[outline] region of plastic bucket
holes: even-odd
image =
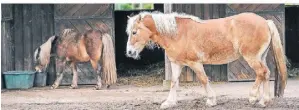
[[[37,87],[42,87],[46,86],[47,73],[45,72],[36,72],[35,75],[34,86]]]
[[[5,84],[7,89],[27,89],[33,87],[34,78],[35,76],[35,72],[29,71],[9,71],[2,73],[4,74]]]

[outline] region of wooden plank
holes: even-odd
[[[204,18],[205,20],[210,19],[210,12],[209,14],[210,10],[210,5],[208,4],[204,4]]]
[[[220,6],[218,4],[214,4],[213,7],[213,13],[212,17],[213,15],[213,19],[219,18],[219,14],[220,14],[219,10]]]
[[[97,10],[97,12],[93,15],[91,16],[95,16],[107,18],[112,18],[113,20],[114,16],[114,11],[110,11],[113,10],[114,10],[114,5],[112,4],[101,4],[100,8]],[[103,10],[105,11],[102,11]]]
[[[32,11],[31,5],[25,4],[27,5],[23,5],[23,25],[24,29],[23,33],[24,32],[23,36],[24,36],[23,44],[24,48],[24,70],[32,70],[33,68],[33,64],[32,60],[33,56],[32,49],[32,36],[31,32],[32,24],[31,25],[32,21],[32,15],[31,11]]]
[[[112,18],[112,14],[113,6],[112,4],[66,4],[68,5],[62,4],[58,4],[56,5],[55,6],[55,17],[65,17],[76,18],[86,16],[106,17]]]
[[[204,69],[206,74],[209,78],[212,82],[214,80],[211,80],[212,74],[212,65],[204,65]]]
[[[218,65],[213,65],[212,68],[212,79],[210,80],[216,81],[220,81],[220,74],[221,76],[220,72],[221,74],[220,70],[221,72],[220,67],[222,66]]]
[[[100,15],[106,11],[109,7],[109,5],[107,4],[87,4],[85,5],[79,10],[77,12],[72,15],[75,16],[93,16],[97,14]]]
[[[109,18],[111,19],[99,19],[103,22],[103,24],[104,22],[107,27],[108,29],[109,27],[109,32],[112,36],[113,38],[114,43],[115,41],[115,35],[113,34],[115,34],[114,30],[115,32],[115,27],[113,26],[115,26],[114,22],[114,18]]]
[[[220,81],[228,81],[227,76],[228,75],[227,72],[227,65],[221,65],[220,75],[221,73],[220,77],[221,75]]]
[[[219,12],[219,17],[221,18],[225,17],[226,13],[226,5],[224,4],[219,4],[220,7]]]
[[[49,37],[48,24],[49,26],[48,21],[49,17],[48,14],[49,10],[48,12],[48,5],[45,5],[45,4],[41,6],[42,8],[42,41],[43,43],[47,41],[50,36]]]
[[[64,12],[65,13],[74,6],[77,4],[57,4],[55,5],[54,6],[54,10],[55,16],[54,14],[55,18],[57,16],[63,16]]]
[[[46,39],[47,39],[55,34],[54,29],[54,5],[51,5],[49,4],[44,7],[44,11],[46,15],[44,16],[47,18],[43,20],[45,20],[47,24],[44,26],[48,32],[45,35]],[[56,76],[55,58],[53,56],[50,60],[50,63],[48,68],[47,83],[47,84],[52,85],[54,83]]]
[[[40,9],[41,11],[41,6],[36,4],[32,5],[32,22],[33,20],[32,25],[32,53],[34,53],[35,49],[37,49],[42,43],[42,24],[41,20],[42,18],[41,13]]]
[[[234,11],[238,8],[240,4],[228,4],[228,5],[232,10],[233,11]]]
[[[1,52],[1,76],[3,72],[7,71],[7,67],[6,66],[7,62],[6,58],[8,56],[6,55],[7,51],[6,49],[8,44],[6,41],[7,38],[5,34],[6,34],[7,30],[6,22],[1,22],[1,27],[2,25],[1,30],[1,49],[2,47]]]
[[[5,19],[12,19],[13,18],[12,11],[12,4],[1,4],[1,13],[2,17],[0,18]]]
[[[18,70],[22,70],[24,69],[23,65],[24,63],[24,59],[23,52],[24,54],[23,43],[23,5],[16,4],[18,5],[14,5],[14,33],[15,47],[15,51],[14,55],[15,59],[15,69]]]
[[[250,5],[251,4],[240,4],[237,10],[239,11],[237,12],[245,12]]]
[[[63,14],[62,15],[62,16],[66,16],[71,17],[72,16],[85,5],[87,4],[77,4],[74,6],[70,8],[72,9],[70,9],[66,12]]]
[[[1,22],[1,27],[2,25],[1,32],[1,48],[2,46],[1,53],[1,74],[6,71],[10,71],[15,69],[14,66],[15,66],[14,63],[14,56],[13,58],[14,54],[13,37],[11,31],[12,33],[11,25],[11,21],[4,21],[6,22]]]
[[[195,11],[194,15],[199,17],[199,18],[203,19],[203,9],[202,11],[203,5],[201,4],[197,4],[199,5],[195,5]]]
[[[260,11],[266,11],[267,9],[270,5],[268,4],[261,4],[254,10],[255,12]]]
[[[259,7],[260,4],[252,4],[248,7],[247,7],[246,11],[253,11],[258,7]]]

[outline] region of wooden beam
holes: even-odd
[[[168,90],[169,88],[170,90],[170,82],[172,73],[171,68],[171,64],[168,58],[166,52],[165,55],[165,80],[163,80],[163,87]],[[172,4],[164,4],[164,13],[171,13],[172,11]]]
[[[13,11],[14,16],[13,18],[14,26],[13,24],[14,30],[14,40],[15,46],[14,50],[15,66],[15,70],[24,70],[24,57],[23,40],[24,40],[23,35],[23,5],[19,4],[15,4],[14,7],[14,13]]]
[[[275,76],[274,91],[274,96],[277,97],[283,97],[284,93],[284,89],[282,88],[281,81],[282,80],[279,74],[280,70],[280,69],[277,65],[276,68]],[[284,14],[282,14],[283,16],[283,20],[281,21],[282,25],[282,36],[279,37],[281,38],[283,47],[284,53],[286,53],[285,51],[286,47],[285,42],[286,44],[285,39],[285,18],[284,11],[285,13],[285,8],[280,9],[282,10],[278,10],[282,13]],[[274,57],[274,62],[277,63],[278,63],[277,59]],[[281,4],[282,5],[284,6],[282,7],[285,7],[285,5]],[[285,76],[288,77],[288,76],[289,75]],[[274,53],[272,54],[274,55]],[[286,80],[287,82],[287,79]]]

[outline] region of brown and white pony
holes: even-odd
[[[110,35],[106,31],[100,30],[89,30],[82,34],[77,32],[72,29],[65,29],[60,36],[53,36],[49,38],[47,42],[46,42],[36,49],[34,56],[36,64],[35,69],[40,72],[45,70],[50,61],[51,54],[54,54],[56,57],[56,67],[57,77],[52,87],[54,89],[58,87],[63,77],[64,71],[68,63],[72,69],[73,74],[73,78],[71,88],[77,88],[77,84],[78,76],[77,70],[76,63],[83,62],[90,62],[94,70],[97,74],[97,80],[96,90],[100,89],[102,85],[102,82],[108,86],[116,82],[117,78],[116,68],[115,61],[115,56],[113,42]],[[102,69],[98,67],[98,62],[100,61]],[[102,80],[103,77],[103,82]]]
[[[210,86],[208,78],[204,70],[203,64],[215,64],[213,65],[226,64],[242,57],[247,61],[251,68],[255,70],[256,75],[256,79],[250,94],[249,101],[253,104],[258,101],[259,89],[262,82],[264,91],[262,98],[259,102],[260,105],[264,106],[271,100],[270,95],[269,80],[270,72],[266,62],[266,56],[271,44],[276,60],[278,60],[277,65],[280,70],[279,72],[282,79],[281,85],[283,90],[284,90],[286,83],[286,66],[284,53],[278,31],[273,21],[265,19],[253,13],[244,13],[224,18],[207,20],[203,20],[191,15],[174,13],[166,14],[155,12],[142,12],[128,19],[127,30],[128,38],[126,55],[135,59],[139,58],[139,53],[148,45],[154,45],[155,43],[164,49],[171,63],[172,71],[172,79],[170,92],[166,101],[162,103],[161,108],[168,108],[176,105],[177,100],[176,91],[179,81],[178,79],[183,66],[188,66],[194,70],[199,80],[203,84],[208,98],[206,103],[208,106],[212,106],[216,105],[216,97],[215,93]]]

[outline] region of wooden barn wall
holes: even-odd
[[[226,5],[222,4],[172,4],[172,11],[175,12],[182,12],[193,15],[197,16],[202,19],[206,20],[207,19],[221,18],[226,16],[226,12],[225,11]],[[211,81],[227,81],[227,65],[204,65],[204,70],[205,68],[206,73]],[[182,73],[180,77],[180,81],[198,81],[198,80],[195,73],[188,67],[184,67]]]
[[[114,9],[113,4],[55,4],[54,7],[55,29],[55,34],[58,35],[65,29],[67,28],[71,28],[77,30],[77,31],[82,33],[89,29],[93,29],[108,28],[113,40],[115,43],[114,24]],[[81,63],[77,64],[78,78],[78,84],[96,84],[97,79],[96,78],[96,74],[93,70],[91,64],[88,62],[84,63]],[[72,80],[72,72],[70,68],[68,66],[65,73],[61,83],[63,85],[67,85],[71,84]]]
[[[1,4],[2,10],[2,16],[1,25],[2,23],[1,32],[1,47],[2,45],[1,52],[1,73],[6,71],[17,70],[34,70],[33,54],[35,49],[48,39],[50,36],[54,35],[54,24],[53,9],[53,5],[37,4]],[[49,72],[53,72],[55,71],[52,64],[51,64],[49,68]]]

